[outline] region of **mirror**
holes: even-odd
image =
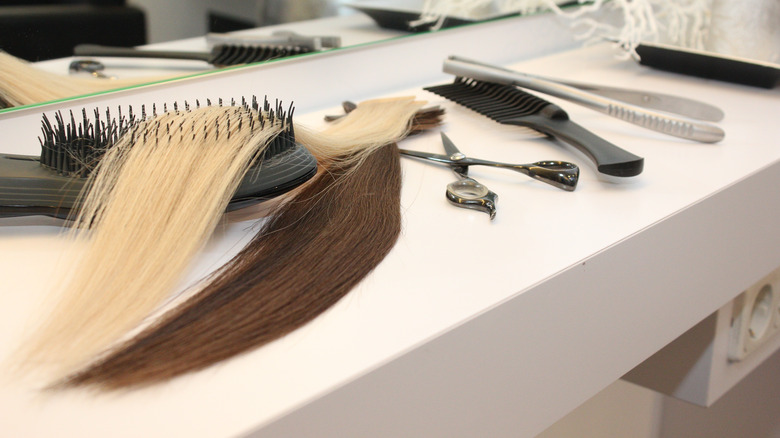
[[[235,37],[248,38],[270,35],[277,30],[291,31],[304,36],[335,36],[340,38],[341,50],[430,30],[436,22],[419,20],[424,0],[312,0],[304,2],[290,2],[282,0],[259,0],[255,2],[203,0],[184,0],[165,2],[156,2],[152,0],[128,0],[128,3],[145,11],[149,44],[143,49],[200,51],[207,54],[211,47],[203,36],[208,30],[206,26],[184,29],[180,27],[196,21],[192,17],[205,15],[208,9],[218,7],[217,12],[222,13],[222,24],[217,23],[216,27],[223,29],[232,25],[228,22],[240,13],[249,18],[242,24],[256,28],[231,32]],[[68,79],[78,78],[91,84],[99,83],[111,89],[124,88],[172,79],[207,74],[218,70],[213,66],[201,60],[161,59],[95,56],[70,56],[36,62],[34,68]],[[452,14],[441,23],[442,27],[451,27],[504,17],[488,7],[467,15]],[[57,97],[56,101],[67,100],[104,91],[92,90],[72,93],[65,97]],[[35,80],[29,75],[15,75],[14,86],[21,87],[26,80]],[[74,60],[90,60],[98,63],[71,65]],[[17,106],[0,110],[0,117],[5,113],[25,107]],[[251,21],[251,16],[265,16],[267,21]],[[296,56],[316,56],[319,52],[313,51]],[[249,64],[230,68],[252,68],[257,64]],[[40,106],[53,99],[44,99],[34,105]],[[181,38],[189,32],[200,37]],[[168,18],[174,14],[182,17],[172,21]],[[225,18],[228,10],[234,12],[231,17]],[[317,6],[305,9],[302,5]],[[94,79],[89,75],[105,77]],[[275,21],[280,23],[266,25]]]

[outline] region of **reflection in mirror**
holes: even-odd
[[[28,57],[33,63],[20,60],[10,48],[0,59],[0,105],[7,107],[37,104],[163,80],[212,72],[221,67],[207,63],[213,46],[223,44],[247,43],[247,39],[269,39],[278,31],[292,32],[305,37],[324,37],[312,51],[329,50],[338,46],[325,41],[339,40],[342,47],[367,44],[409,34],[426,28],[404,29],[387,26],[373,15],[364,13],[366,5],[396,15],[401,10],[412,19],[419,19],[426,0],[409,0],[398,2],[375,0],[313,0],[290,2],[279,0],[261,0],[242,2],[223,2],[212,0],[156,2],[148,0],[127,0],[131,5],[145,14],[149,44],[141,46],[138,50],[157,50],[199,52],[206,54],[204,60],[162,59],[100,56],[94,55],[70,56],[77,44],[90,43],[114,46],[122,43],[90,38],[69,42],[69,52],[48,60],[36,55]],[[70,68],[72,61],[90,60],[92,67],[104,68],[98,73]],[[84,0],[92,9],[103,2],[125,4],[125,0]],[[472,23],[495,15],[472,17],[452,24]],[[209,32],[230,36],[230,40],[203,37]],[[49,6],[35,5],[28,8],[45,8]],[[3,41],[0,37],[0,50],[5,49]],[[1,16],[6,6],[0,6]],[[178,20],[169,20],[174,14]],[[191,25],[200,21],[200,27]],[[301,7],[305,3],[311,7]],[[404,18],[404,26],[409,22]]]

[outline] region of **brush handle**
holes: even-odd
[[[673,117],[657,112],[590,93],[576,88],[502,68],[451,56],[444,64],[444,72],[483,81],[507,85],[514,85],[541,92],[570,101],[619,119],[645,128],[673,136],[701,142],[710,143],[718,142],[724,138],[725,134],[721,128],[713,125],[684,118]]]
[[[558,138],[572,145],[590,158],[596,165],[599,172],[608,175],[620,177],[629,177],[638,175],[642,172],[644,159],[633,154],[605,140],[566,118],[550,118],[544,115],[532,115],[505,119],[500,122],[504,124],[510,124],[529,127],[541,132]]]
[[[71,178],[60,175],[41,166],[37,157],[21,155],[0,154],[0,218],[21,216],[38,215],[66,218],[77,203],[79,195],[85,180],[80,178]]]
[[[38,157],[23,155],[0,154],[0,218],[37,215],[65,218],[80,207],[80,194],[88,180],[84,178],[64,176],[55,171],[42,166]],[[247,171],[227,207],[227,212],[256,204],[283,194],[305,182],[315,175],[317,168],[317,161],[305,147],[298,145],[291,150],[280,152],[252,167]]]
[[[79,56],[97,56],[120,57],[155,58],[173,59],[196,60],[210,62],[212,57],[211,53],[202,52],[180,51],[156,50],[141,50],[133,48],[106,46],[91,44],[79,44],[74,47],[74,55]]]

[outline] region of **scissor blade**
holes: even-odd
[[[399,149],[400,153],[407,156],[424,159],[448,166],[457,174],[463,177],[467,177],[468,173],[468,166],[459,165],[447,155],[430,153],[404,149]]]
[[[442,141],[446,154],[450,157],[456,154],[460,154],[460,151],[451,140],[444,132],[441,132],[441,137]]]
[[[452,165],[452,160],[447,155],[424,152],[404,149],[399,149],[401,154],[413,157],[425,159],[448,165]]]
[[[443,132],[441,132],[441,136],[443,145],[447,155],[450,159],[450,165],[453,171],[458,175],[462,177],[466,178],[468,174],[468,165],[458,165],[457,160],[465,159],[465,157],[446,134]]]

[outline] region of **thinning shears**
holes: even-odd
[[[490,215],[491,219],[495,218],[497,195],[482,184],[468,176],[468,167],[474,165],[481,165],[508,169],[513,170],[566,191],[573,191],[576,187],[579,175],[579,168],[574,164],[562,161],[542,161],[529,164],[511,164],[471,158],[462,153],[449,138],[442,131],[441,136],[446,155],[401,149],[401,154],[413,157],[429,160],[449,166],[458,177],[458,181],[451,183],[447,186],[446,195],[447,199],[456,206],[484,211]]]

